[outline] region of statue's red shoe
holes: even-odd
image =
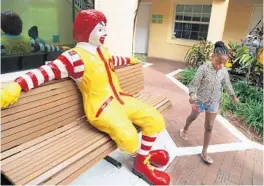
[[[169,185],[170,181],[170,178],[168,174],[164,172],[154,169],[150,164],[151,155],[148,156],[148,157],[138,154],[134,162],[133,173],[135,174],[147,182],[152,185]]]

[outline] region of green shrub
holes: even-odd
[[[238,82],[233,85],[236,94],[240,100],[241,103],[239,105],[235,105],[230,97],[227,93],[223,93],[221,99],[221,114],[226,114],[227,112],[231,112],[239,117],[250,127],[254,128],[257,133],[261,136],[263,136],[263,89],[250,85],[245,82]]]
[[[134,56],[139,60],[142,62],[146,63],[147,59],[147,56],[144,54],[135,54]]]
[[[181,82],[185,85],[188,85],[194,77],[196,72],[196,69],[192,68],[185,68],[184,71],[180,72],[177,76],[180,81]]]
[[[185,61],[186,61],[188,66],[190,67],[197,68],[204,63],[209,60],[210,60],[210,55],[212,54],[214,46],[212,42],[206,41],[200,41],[199,43],[192,46],[187,52],[185,56]]]
[[[233,109],[230,107],[234,107],[234,105],[231,98],[230,97],[227,93],[223,93],[221,97],[220,103],[221,105],[220,113],[225,116],[226,113],[231,112],[229,111]]]
[[[236,92],[236,95],[240,98],[242,102],[246,102],[248,100],[255,100],[262,103],[263,101],[263,89],[250,85],[246,82],[244,81],[240,81],[236,83],[233,86]]]
[[[241,116],[244,121],[250,126],[248,127],[253,127],[260,136],[263,136],[263,104],[260,103],[254,100],[249,100],[246,102],[241,104],[240,108],[236,110],[236,114]]]

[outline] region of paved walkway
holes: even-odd
[[[214,152],[211,155],[215,162],[213,165],[207,165],[202,162],[198,154],[199,154],[203,140],[204,122],[204,117],[203,113],[191,127],[189,133],[189,140],[187,141],[182,140],[179,136],[179,130],[184,126],[185,120],[191,109],[188,100],[188,94],[167,77],[165,75],[185,66],[181,64],[169,61],[164,61],[150,60],[153,65],[145,69],[145,80],[146,84],[145,91],[149,91],[165,95],[172,101],[173,106],[165,115],[167,126],[167,130],[178,148],[178,151],[184,151],[178,154],[167,170],[171,177],[171,185],[181,185],[185,184],[190,185],[199,184],[226,184],[231,185],[235,184],[252,185],[263,185],[263,145],[261,150],[255,149],[253,143],[245,138],[241,133],[227,124],[225,125],[221,117],[216,122],[214,126],[212,139],[210,145],[209,151]],[[259,149],[262,146],[257,145]],[[152,80],[154,76],[156,80]]]
[[[251,150],[235,151],[215,153],[211,155],[215,162],[214,164],[209,166],[202,162],[200,157],[196,155],[176,157],[175,159],[167,170],[170,175],[172,179],[170,184],[173,185],[238,185],[263,185],[263,151],[253,149]]]

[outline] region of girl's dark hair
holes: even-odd
[[[21,34],[22,30],[22,21],[19,15],[14,12],[10,11],[5,12],[1,13],[1,28],[5,34],[16,35],[17,35]]]
[[[219,41],[215,43],[214,54],[225,55],[229,55],[229,51],[227,47],[225,46],[224,42],[220,41]]]

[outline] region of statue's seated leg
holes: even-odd
[[[165,166],[169,161],[169,156],[167,151],[163,150],[159,150],[151,151],[152,146],[154,143],[159,132],[163,131],[165,128],[165,123],[164,118],[155,108],[132,97],[124,97],[122,98],[125,102],[124,106],[128,117],[133,123],[141,127],[142,131],[142,141],[141,146],[135,159],[133,170],[134,173],[146,181],[151,184],[158,185],[168,185],[170,181],[170,177],[167,173],[154,169],[151,165],[161,166]]]

